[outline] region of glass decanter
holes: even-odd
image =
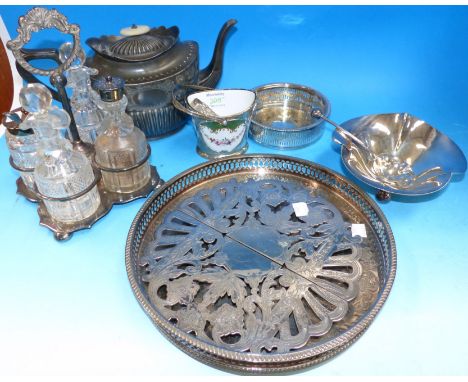
[[[10,153],[13,164],[18,171],[24,183],[30,190],[34,191],[35,189],[34,174],[33,173],[37,155],[37,137],[31,129],[26,129],[26,126],[22,122],[20,117],[13,112],[7,116],[13,120],[11,124],[15,127],[7,128],[5,134],[7,146]],[[34,119],[34,114],[30,114],[25,118],[30,119]],[[21,171],[21,169],[28,170],[26,171]]]
[[[71,67],[67,72],[67,86],[72,88],[72,96],[70,101],[73,114],[80,138],[84,142],[92,144],[95,142],[97,136],[100,132],[101,128],[102,113],[94,102],[96,98],[94,90],[91,87],[90,75],[97,75],[98,70],[79,65]]]
[[[121,78],[107,76],[98,78],[94,84],[99,93],[101,101],[98,106],[105,111],[106,115],[102,122],[102,132],[95,141],[95,162],[102,171],[102,179],[107,190],[119,193],[130,193],[138,190],[145,186],[151,179],[151,170],[148,158],[148,148],[146,138],[143,132],[135,126],[130,116],[124,112],[127,105],[127,97],[123,94],[124,82]]]
[[[29,84],[20,94],[21,103],[26,111],[33,113],[34,118],[28,118],[22,124],[23,129],[32,129],[38,138],[37,157],[34,173],[34,178],[38,191],[45,197],[43,201],[46,208],[53,219],[67,223],[71,223],[83,220],[94,214],[100,205],[100,197],[96,185],[91,187],[96,180],[90,162],[84,154],[73,150],[71,143],[62,136],[63,132],[68,128],[70,121],[69,115],[63,110],[52,105],[52,95],[45,86],[38,84]]]

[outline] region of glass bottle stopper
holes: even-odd
[[[19,99],[21,105],[23,109],[30,113],[37,113],[42,114],[48,111],[52,104],[52,96],[50,92],[44,85],[36,83],[29,84],[20,90]]]
[[[94,88],[98,91],[102,101],[109,102],[115,102],[121,100],[124,94],[124,87],[125,83],[124,80],[119,77],[113,77],[109,75],[107,76],[102,76],[98,77],[94,83]]]

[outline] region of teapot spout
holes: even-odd
[[[205,87],[214,88],[220,80],[222,72],[223,65],[224,45],[228,32],[238,21],[234,19],[229,19],[223,26],[220,31],[216,41],[215,47],[211,61],[207,67],[200,71],[199,76],[198,84]]]

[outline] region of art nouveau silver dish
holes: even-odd
[[[246,155],[212,161],[190,169],[166,183],[143,206],[134,220],[128,235],[126,249],[126,266],[131,286],[140,305],[162,333],[178,347],[191,356],[212,366],[238,371],[267,373],[294,370],[320,363],[344,350],[364,332],[379,311],[389,294],[396,273],[396,251],[392,232],[382,212],[368,196],[343,177],[323,167],[295,158],[271,155]],[[355,232],[356,224],[365,229],[358,236]]]
[[[369,155],[361,149],[354,145],[344,144],[341,150],[342,161],[347,169],[361,181],[379,190],[377,195],[379,199],[389,199],[391,194],[410,196],[418,196],[430,194],[439,191],[447,185],[454,174],[466,172],[467,162],[465,156],[458,146],[448,137],[424,121],[407,113],[394,113],[390,114],[378,114],[364,116],[347,121],[340,126],[355,135],[366,145],[373,155]],[[335,139],[344,140],[335,132]],[[391,180],[387,174],[392,174]]]

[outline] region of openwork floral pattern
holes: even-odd
[[[151,301],[164,317],[181,329],[204,340],[232,350],[257,353],[286,352],[305,346],[311,337],[318,337],[327,333],[335,322],[343,319],[348,310],[348,304],[358,293],[358,284],[362,271],[359,261],[361,254],[360,238],[351,238],[350,224],[345,223],[339,211],[328,201],[301,186],[279,180],[250,180],[243,183],[233,180],[202,191],[181,202],[168,213],[156,231],[154,239],[146,248],[146,253],[140,258],[140,264],[145,270],[143,279],[148,285],[148,294]],[[296,216],[292,204],[298,202],[305,202],[309,209],[307,216]]]
[[[34,7],[28,11],[26,15],[20,17],[18,21],[17,37],[7,42],[7,46],[12,52],[17,62],[25,69],[31,73],[46,76],[50,76],[68,69],[78,57],[83,62],[85,58],[80,45],[80,27],[76,24],[70,24],[65,16],[55,9],[49,9],[38,7]],[[40,31],[44,29],[56,29],[60,32],[73,36],[73,45],[71,53],[59,67],[52,69],[42,69],[34,67],[26,60],[21,49],[31,40],[32,34]]]

